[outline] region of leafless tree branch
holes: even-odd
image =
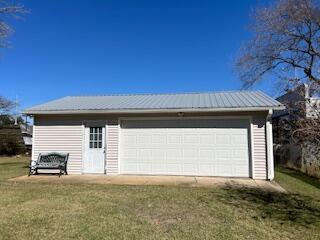
[[[313,94],[318,94],[320,97],[320,11],[319,0],[278,0],[266,7],[256,9],[253,14],[253,21],[250,27],[254,34],[253,38],[241,48],[239,57],[236,62],[236,69],[240,78],[243,82],[243,87],[248,88],[267,77],[272,76],[272,79],[284,82],[287,90],[295,90],[302,84],[307,83],[312,89]],[[320,104],[314,104],[311,99],[305,96],[305,92],[300,92],[302,101],[297,101],[292,105],[287,107],[291,119],[285,123],[283,127],[289,136],[284,136],[284,138],[291,139],[298,143],[303,144],[307,142],[316,144],[320,147]],[[312,116],[306,116],[307,112],[313,112]]]
[[[13,101],[9,100],[6,98],[2,96],[0,96],[0,115],[5,114],[7,114],[15,105],[15,103]]]
[[[320,10],[319,1],[307,0],[278,0],[275,4],[255,10],[253,16],[253,22],[250,27],[254,34],[253,39],[243,46],[240,51],[240,55],[237,59],[236,64],[236,69],[245,88],[251,87],[252,85],[270,75],[274,74],[279,77],[280,76],[288,81],[288,85],[293,88],[302,83],[308,83],[320,87]],[[290,77],[296,81],[289,81]]]
[[[22,5],[18,4],[12,4],[8,1],[4,0],[1,0],[0,3],[0,47],[7,47],[8,43],[7,39],[13,31],[12,27],[9,25],[8,20],[10,18],[21,18],[22,15],[28,12],[26,8]]]

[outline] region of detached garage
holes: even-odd
[[[236,92],[173,94],[151,94],[67,97],[53,101],[27,109],[24,113],[34,117],[32,160],[36,160],[39,153],[58,152],[69,153],[68,173],[76,174],[96,174],[173,175],[206,176],[241,177],[250,177],[256,179],[273,179],[273,167],[272,130],[270,119],[273,109],[284,109],[280,103],[259,91],[242,91]]]

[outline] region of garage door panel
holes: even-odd
[[[231,139],[230,135],[226,135],[225,133],[219,133],[217,134],[216,135],[216,145],[227,145],[231,144]]]
[[[144,135],[138,135],[137,140],[137,144],[140,145],[148,144],[152,143],[152,135],[146,134],[142,134]]]
[[[139,149],[138,152],[138,158],[142,160],[142,161],[145,160],[148,162],[150,161],[148,160],[153,158],[153,153],[152,149]]]
[[[176,163],[167,163],[167,170],[168,174],[175,175],[181,175],[182,173],[181,168],[182,166],[180,164]]]
[[[183,137],[183,143],[186,144],[198,144],[199,142],[199,135],[197,134],[184,134]]]
[[[247,168],[245,168],[241,166],[234,166],[232,174],[232,176],[245,177],[249,176],[247,174]]]
[[[239,134],[233,134],[231,140],[232,138],[231,144],[235,145],[239,145],[246,146],[248,142],[246,136],[247,135]]]
[[[167,169],[166,164],[160,163],[153,163],[152,166],[152,172],[155,174],[165,174],[167,173]]]
[[[214,168],[212,164],[199,164],[199,175],[209,176],[213,174],[214,172],[214,170],[213,172]]]
[[[183,158],[187,160],[188,159],[189,159],[193,160],[197,158],[198,154],[198,149],[194,148],[196,149],[189,148],[191,149],[183,149],[181,150],[183,154]]]
[[[121,124],[123,128],[121,131],[120,171],[124,174],[144,174],[185,175],[214,176],[230,176],[249,177],[248,125],[248,121],[226,120],[199,120],[195,121],[174,120],[166,121],[160,120],[155,123],[151,120],[132,123],[131,120]]]
[[[130,174],[130,173],[133,174],[138,173],[138,170],[136,162],[135,163],[131,163],[125,160],[129,160],[128,159],[124,159],[124,161],[126,161],[126,164],[122,166],[122,170],[121,168],[122,171],[127,173]]]
[[[162,150],[164,149],[159,148],[155,148],[154,150],[153,148],[153,152],[156,159],[157,158],[165,160],[166,158],[166,151]]]
[[[167,153],[166,154],[167,159],[177,159],[182,158],[182,151],[181,149],[177,147],[178,148],[172,148],[164,149],[162,150]]]
[[[215,158],[219,160],[220,159],[222,159],[222,162],[227,161],[228,161],[229,158],[230,160],[230,150],[221,149],[217,149],[215,152]]]
[[[162,135],[158,133],[157,133],[153,135],[152,138],[152,144],[161,144],[159,145],[163,144],[166,144],[167,138],[165,135]]]
[[[133,159],[137,158],[138,154],[138,152],[137,154],[138,150],[134,148],[127,148],[123,149],[123,157],[126,158],[135,158]]]
[[[235,159],[241,159],[239,160],[246,158],[248,155],[248,153],[246,149],[234,149],[232,152],[232,157],[230,158]]]
[[[181,144],[181,136],[177,134],[168,134],[167,137],[167,143],[170,144]]]
[[[123,135],[121,140],[122,140],[124,145],[128,146],[136,144],[137,140],[137,137],[135,135],[131,135],[125,134],[127,135]]]
[[[213,161],[211,160],[214,159],[214,150],[208,147],[208,148],[203,149],[205,148],[203,148],[199,149],[199,160],[200,162],[209,161],[209,163]]]
[[[201,134],[200,137],[200,142],[201,146],[203,144],[215,144],[215,137],[214,133],[210,134]]]
[[[234,175],[232,173],[232,166],[231,166],[227,168],[226,169],[225,164],[217,164],[215,165],[214,166],[214,171],[215,175],[219,176],[220,173],[223,173],[225,177],[226,176],[230,176]]]
[[[198,165],[190,163],[191,164],[187,164],[185,163],[181,166],[183,167],[183,171],[182,174],[185,175],[193,175],[197,174],[198,170],[197,172]]]

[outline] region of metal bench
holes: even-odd
[[[31,160],[29,168],[29,172],[28,176],[32,175],[37,174],[39,169],[55,170],[59,170],[59,177],[63,174],[64,174],[68,175],[67,170],[67,163],[69,155],[68,153],[66,154],[58,153],[54,152],[52,153],[42,154],[40,153],[37,160],[35,161]]]

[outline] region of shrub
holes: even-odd
[[[18,137],[15,135],[6,134],[1,136],[2,138],[0,142],[0,155],[15,155],[23,152],[24,150],[25,152],[25,146],[20,144]]]

